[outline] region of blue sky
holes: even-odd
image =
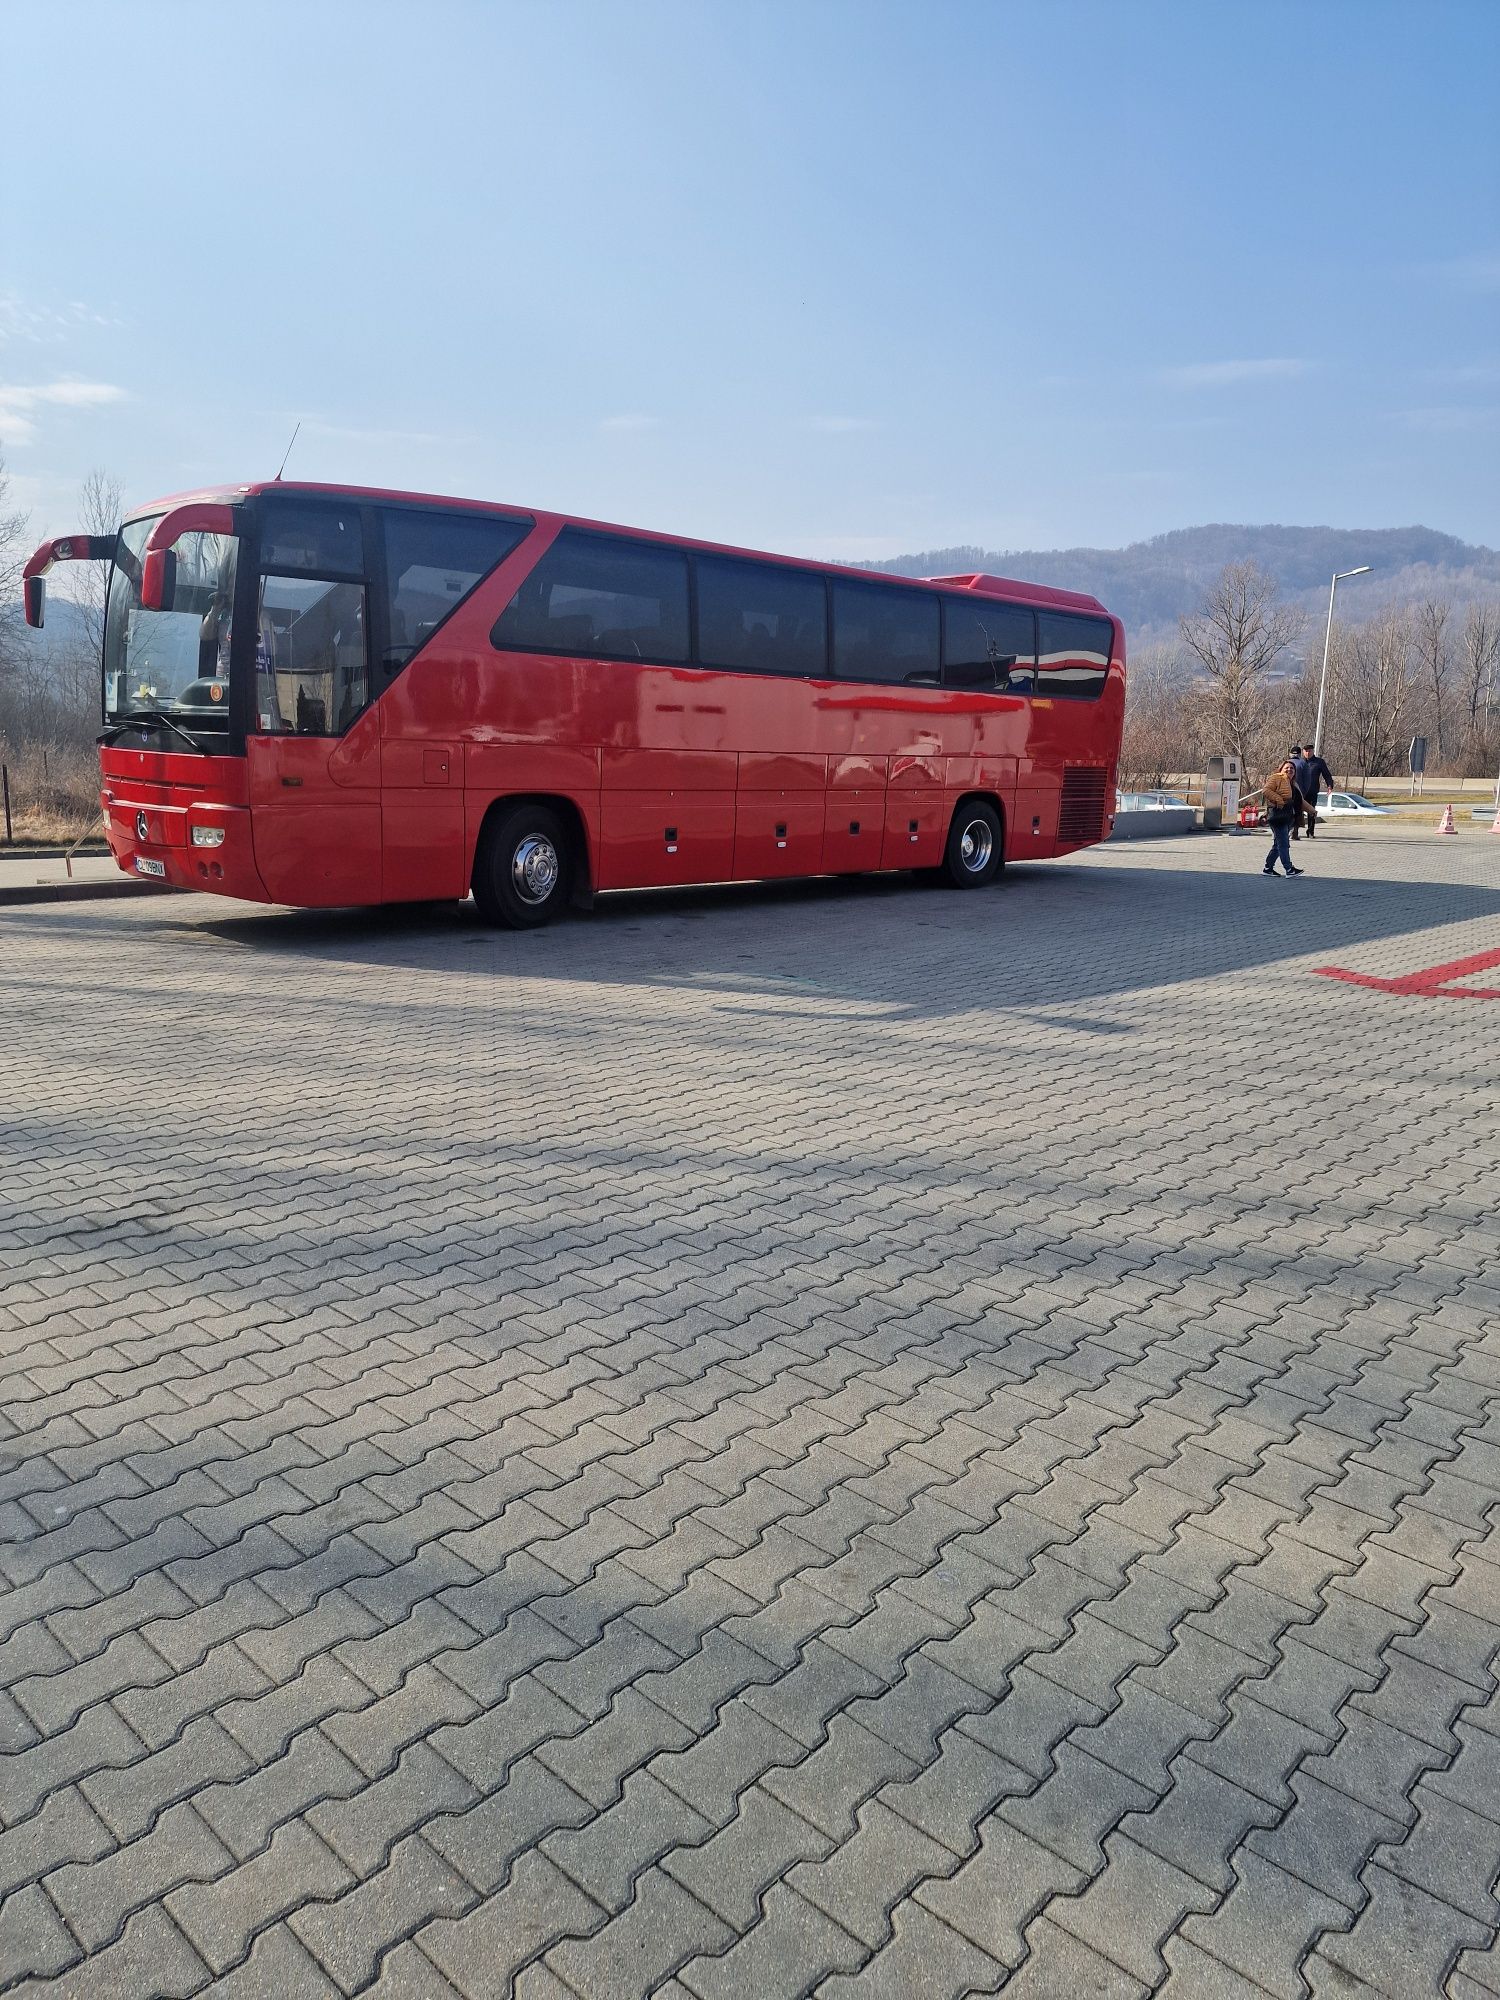
[[[608,0],[364,0],[218,6],[72,4],[6,13],[6,107],[0,126],[0,445],[36,528],[67,528],[77,481],[95,464],[118,473],[131,503],[203,482],[272,475],[296,420],[304,422],[288,473],[552,506],[755,546],[860,559],[964,541],[1005,548],[1118,543],[1206,520],[1429,526],[1500,543],[1500,0],[1119,0],[909,0]]]

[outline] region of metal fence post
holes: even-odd
[[[3,807],[5,827],[5,837],[7,844],[13,845],[14,841],[8,767],[0,763],[0,792],[3,792]]]

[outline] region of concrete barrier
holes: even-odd
[[[1113,838],[1119,840],[1155,838],[1192,832],[1198,827],[1197,809],[1190,807],[1171,807],[1157,810],[1122,811],[1116,814]]]

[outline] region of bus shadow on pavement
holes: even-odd
[[[196,923],[196,933],[268,954],[407,971],[527,976],[579,984],[672,986],[783,1001],[801,994],[821,1009],[840,1001],[906,1016],[938,1017],[981,1009],[1030,1010],[1040,1026],[1118,1033],[1120,1023],[1056,1012],[1060,1008],[1312,958],[1321,963],[1384,941],[1395,947],[1428,931],[1500,921],[1500,887],[1436,880],[1311,876],[1297,883],[1211,869],[1049,863],[1012,867],[999,887],[966,895],[903,876],[830,878],[621,893],[548,929],[521,933],[490,930],[467,903],[352,910],[255,912]],[[1413,953],[1394,949],[1389,964],[1364,962],[1364,971],[1410,970]],[[1477,944],[1448,941],[1433,954],[1452,956]]]

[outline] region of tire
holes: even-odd
[[[548,806],[523,804],[498,812],[487,822],[478,845],[472,879],[475,904],[486,921],[514,928],[532,928],[548,923],[567,905],[575,859],[570,834],[559,815]]]
[[[999,816],[993,807],[980,799],[963,803],[955,814],[950,828],[941,871],[944,878],[951,886],[965,889],[981,887],[996,880],[1003,865],[1003,835]]]

